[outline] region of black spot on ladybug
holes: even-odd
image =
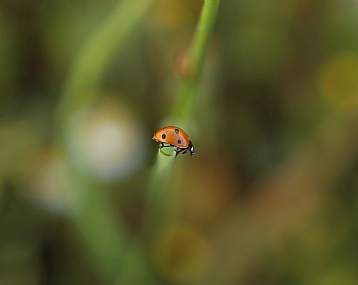
[[[178,143],[179,144],[181,144],[181,140],[179,138]]]
[[[166,138],[166,134],[162,134],[162,139],[165,139]]]
[[[175,129],[175,133],[178,134],[179,134],[179,130],[177,129]]]

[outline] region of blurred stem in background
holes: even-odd
[[[201,11],[194,35],[187,54],[184,59],[184,67],[182,81],[179,87],[176,101],[173,107],[172,114],[169,114],[170,120],[185,130],[189,128],[197,96],[200,77],[206,53],[210,40],[218,11],[220,2],[219,0],[209,0],[204,2]],[[149,214],[145,227],[152,226],[152,222],[160,220],[161,224],[177,215],[177,210],[180,205],[178,197],[180,194],[176,193],[173,186],[170,190],[170,194],[166,191],[168,188],[174,172],[174,163],[173,148],[167,148],[158,152],[158,157],[153,172],[151,183],[149,188],[147,201]]]
[[[109,194],[105,189],[101,189],[88,175],[84,177],[76,168],[72,166],[71,160],[68,156],[68,163],[72,169],[72,173],[75,178],[72,182],[76,187],[76,191],[86,191],[86,197],[84,204],[79,213],[72,218],[72,225],[86,253],[99,276],[105,284],[144,284],[145,279],[147,285],[151,283],[141,256],[128,243],[127,231],[114,216],[114,211],[111,211],[111,204]],[[126,38],[142,19],[149,7],[152,1],[120,1],[105,20],[86,41],[76,57],[70,70],[61,95],[56,116],[58,128],[62,129],[69,115],[85,104],[92,101],[98,92],[97,91],[107,68],[111,60],[126,43]],[[57,138],[57,144],[63,145],[62,138]],[[61,131],[56,133],[63,135]]]
[[[112,13],[105,20],[93,33],[87,40],[75,58],[64,86],[64,89],[61,95],[57,111],[57,117],[59,124],[62,124],[69,114],[82,105],[93,100],[100,83],[101,83],[106,70],[112,58],[116,55],[126,42],[126,38],[135,27],[142,19],[150,5],[151,1],[120,1],[113,9]]]

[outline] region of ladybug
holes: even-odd
[[[195,152],[194,147],[188,136],[183,130],[178,127],[174,126],[168,126],[158,130],[154,135],[152,139],[160,143],[159,149],[166,147],[176,147],[176,151],[175,158],[179,152],[180,153],[185,154],[188,150],[190,154],[190,156],[194,155]],[[163,145],[165,144],[170,144],[168,145]]]

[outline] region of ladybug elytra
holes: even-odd
[[[174,126],[168,126],[158,130],[154,135],[152,139],[160,143],[159,149],[166,147],[176,147],[176,152],[175,157],[180,153],[185,154],[188,150],[190,154],[190,156],[194,155],[195,152],[194,147],[191,141],[188,136],[183,130],[178,127]],[[164,144],[168,144],[169,145],[164,145]]]

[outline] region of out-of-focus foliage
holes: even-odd
[[[193,120],[190,124],[190,134],[198,156],[180,155],[174,160],[173,177],[162,182],[166,190],[157,194],[154,202],[151,184],[158,145],[151,140],[152,134],[170,118],[178,87],[186,70],[185,53],[192,38],[202,4],[198,1],[145,1],[147,6],[135,10],[128,1],[5,2],[0,5],[1,113],[1,173],[3,180],[1,191],[1,284],[213,284],[317,284],[321,285],[358,284],[358,64],[358,3],[353,1],[222,1],[200,81]],[[87,79],[96,74],[88,86],[77,80],[76,67],[86,51],[92,56],[90,65],[84,71]]]

